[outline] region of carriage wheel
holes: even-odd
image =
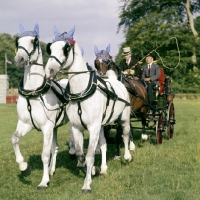
[[[162,139],[163,139],[162,135],[163,129],[163,112],[161,112],[158,117],[158,119],[156,123],[156,140],[157,144],[162,144]]]
[[[168,107],[168,119],[167,117],[168,121],[167,134],[169,139],[171,139],[173,137],[174,129],[175,119],[175,115],[174,104],[172,103],[170,103]]]

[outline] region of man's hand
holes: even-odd
[[[149,78],[144,78],[144,81],[148,83],[152,80]]]

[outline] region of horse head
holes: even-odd
[[[16,55],[14,59],[15,65],[18,67],[24,67],[30,63],[34,62],[37,60],[38,56],[41,52],[39,45],[39,25],[36,23],[33,31],[25,31],[25,30],[22,24],[20,24],[20,33],[19,37],[17,37],[15,42],[16,48]]]
[[[49,59],[45,68],[45,71],[47,78],[51,78],[51,79],[56,76],[56,75],[59,71],[72,65],[72,64],[74,60],[74,47],[76,42],[75,41],[73,38],[73,37],[75,30],[75,26],[68,32],[66,32],[60,33],[56,27],[55,25],[54,27],[54,34],[55,38],[54,38],[52,43],[48,43],[46,47],[46,50],[49,55],[50,55]]]
[[[113,70],[117,75],[117,70],[115,64],[112,59],[112,56],[110,56],[110,44],[109,44],[106,49],[107,50],[100,50],[100,52],[95,44],[94,49],[94,50],[96,57],[95,61],[94,62],[95,68],[96,68],[99,75],[102,76],[106,75],[106,74],[108,70]]]

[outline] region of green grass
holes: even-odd
[[[43,171],[42,166],[41,156],[43,137],[41,132],[33,131],[28,134],[20,140],[20,145],[21,151],[25,159],[31,165],[32,171],[30,176],[26,178],[22,177],[15,159],[14,153],[11,142],[11,137],[15,130],[17,121],[16,107],[13,105],[0,104],[0,129],[1,133],[0,148],[0,172],[1,176],[0,181],[0,199],[16,200],[66,200],[70,199],[97,200],[131,199],[138,200],[198,200],[200,197],[200,119],[200,101],[196,100],[174,100],[175,107],[176,121],[174,137],[170,140],[164,139],[163,144],[159,145],[149,142],[141,142],[139,138],[140,130],[135,130],[135,135],[136,151],[132,153],[134,160],[129,164],[122,162],[113,161],[115,145],[108,145],[107,161],[108,167],[108,173],[104,178],[100,177],[94,177],[91,186],[92,190],[90,194],[84,195],[80,192],[83,185],[84,173],[76,168],[76,161],[70,161],[68,153],[68,143],[69,141],[68,124],[58,130],[59,153],[57,159],[56,173],[50,181],[49,187],[43,191],[37,191],[37,186],[41,180]],[[100,155],[96,156],[95,164],[100,166]],[[88,141],[86,132],[85,137],[86,144]],[[155,134],[152,130],[149,134]]]

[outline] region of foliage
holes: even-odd
[[[100,199],[119,200],[123,199],[132,200],[140,200],[144,199],[153,200],[157,199],[168,200],[198,200],[200,195],[200,176],[199,169],[200,161],[199,157],[200,151],[200,138],[198,134],[200,127],[199,121],[200,119],[199,115],[200,109],[199,104],[199,100],[174,100],[175,107],[176,121],[174,133],[174,137],[170,140],[164,139],[163,145],[156,145],[150,141],[142,142],[140,139],[141,130],[134,129],[134,138],[136,146],[136,151],[132,153],[134,160],[128,164],[124,162],[113,161],[113,157],[115,152],[115,144],[108,145],[107,155],[108,173],[105,177],[94,177],[91,186],[92,190],[90,194],[85,195],[81,193],[81,189],[85,176],[84,172],[76,168],[77,160],[69,160],[68,147],[69,139],[68,124],[58,129],[58,141],[59,145],[57,158],[56,173],[50,180],[49,187],[43,191],[37,191],[36,188],[41,180],[43,170],[41,156],[43,141],[42,133],[37,131],[32,131],[28,134],[20,139],[20,147],[26,161],[28,161],[32,169],[30,176],[26,177],[21,176],[11,143],[11,137],[15,130],[17,121],[16,105],[1,104],[0,107],[0,120],[2,125],[1,130],[0,150],[1,150],[0,158],[1,162],[0,169],[1,176],[0,183],[0,199],[22,199],[37,200],[56,199],[60,200],[67,199],[75,200],[77,199],[86,200]],[[95,161],[95,165],[100,166],[101,156],[96,154]],[[155,131],[147,131],[150,136],[155,138]],[[88,135],[86,131],[85,136],[85,145],[88,143]],[[86,145],[84,149],[86,152]],[[122,145],[122,152],[124,150]]]
[[[121,46],[115,63],[119,63],[122,59],[122,48],[126,46],[130,46],[132,51],[132,55],[138,59],[143,61],[143,66],[145,63],[145,56],[151,52],[153,52],[160,67],[164,68],[166,74],[171,76],[175,82],[185,88],[193,87],[193,90],[200,92],[199,84],[200,80],[199,81],[200,55],[200,44],[195,39],[191,32],[190,28],[188,25],[188,20],[185,6],[186,0],[176,1],[178,0],[153,0],[149,1],[131,0],[120,0],[124,3],[121,9],[120,18],[121,20],[118,26],[119,30],[123,28],[126,40]],[[191,12],[195,14],[200,11],[200,2],[195,0],[191,2]],[[200,25],[200,20],[198,16],[195,21],[195,26],[198,33],[200,34],[199,23]],[[197,61],[194,66],[192,58],[194,48],[196,49]]]
[[[8,60],[12,62],[12,64],[7,63],[7,73],[9,77],[9,87],[12,88],[17,88],[19,83],[22,78],[24,73],[24,69],[20,69],[15,66],[14,61],[15,52],[16,50],[15,43],[17,35],[12,36],[6,33],[2,33],[1,35],[0,33],[0,39],[1,43],[0,50],[0,74],[5,74],[5,53],[7,56]],[[43,54],[44,65],[46,63],[48,58],[48,54],[46,52],[46,45],[44,42],[40,41],[40,44]]]

